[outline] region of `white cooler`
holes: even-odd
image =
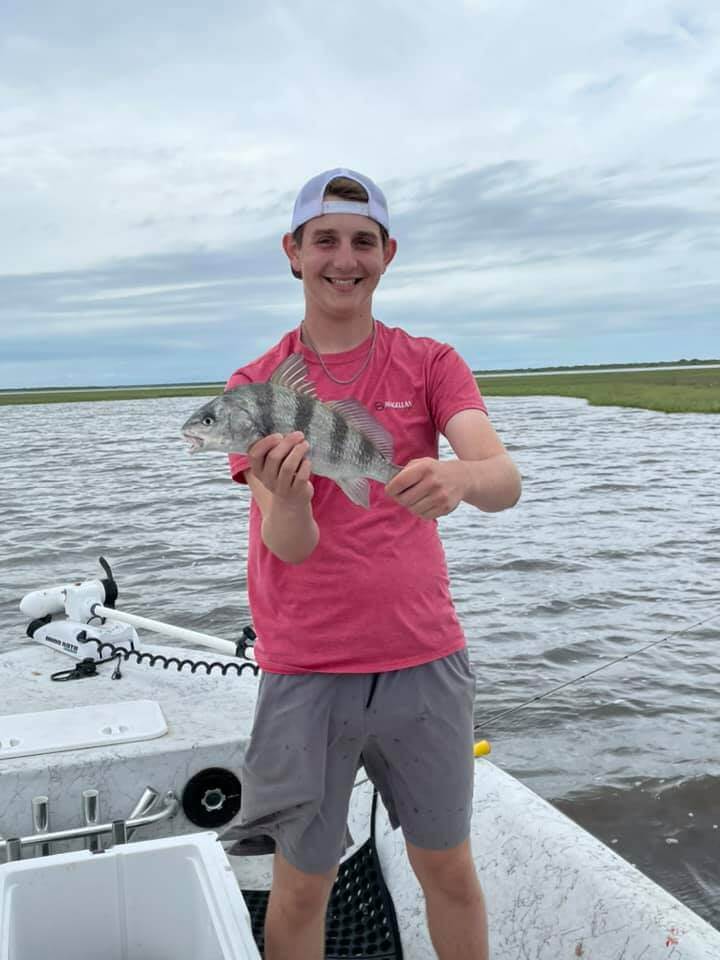
[[[78,851],[0,864],[0,960],[199,960],[258,960],[260,955],[253,939],[249,914],[229,863],[215,833],[202,833],[119,845],[101,853]]]

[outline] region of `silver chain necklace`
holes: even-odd
[[[376,340],[376,332],[377,328],[373,319],[372,340],[367,354],[362,364],[358,370],[351,378],[344,380],[336,378],[330,371],[326,365],[310,337],[304,322],[301,325],[302,334],[308,345],[316,355],[323,370],[330,380],[339,385],[347,385],[356,381],[368,366],[373,353]]]

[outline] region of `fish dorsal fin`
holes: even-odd
[[[351,399],[330,402],[326,404],[337,412],[353,427],[367,436],[385,458],[392,463],[393,457],[393,438],[388,432],[358,400]]]
[[[308,378],[306,365],[301,353],[292,353],[277,367],[270,378],[270,382],[278,386],[284,387],[302,395],[317,399],[315,386]]]

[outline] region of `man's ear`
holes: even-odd
[[[385,270],[395,256],[397,249],[397,242],[394,238],[390,237],[386,242],[383,250],[384,266]]]
[[[291,233],[285,233],[282,238],[282,247],[290,262],[290,266],[294,276],[301,278],[301,269],[299,253],[299,248]]]

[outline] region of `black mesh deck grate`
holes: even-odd
[[[363,960],[402,960],[403,954],[393,902],[383,878],[372,836],[350,857],[341,864],[331,893],[326,920],[326,960],[338,960],[346,958]],[[242,891],[251,916],[253,934],[262,955],[264,947],[264,923],[269,895],[269,891]]]

